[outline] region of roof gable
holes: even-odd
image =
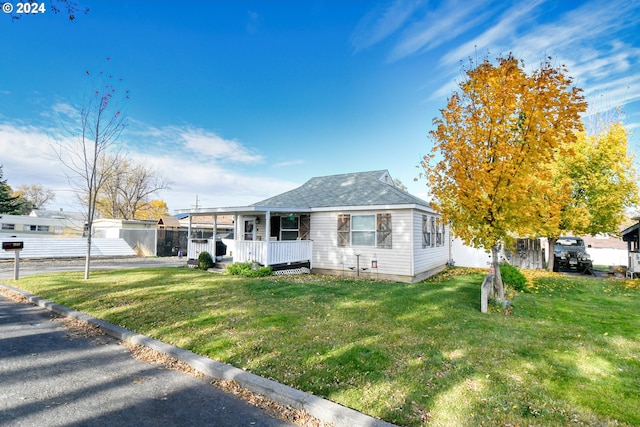
[[[300,187],[253,204],[250,206],[264,207],[301,208],[300,209],[330,207],[369,206],[412,204],[428,206],[427,202],[401,190],[396,188],[388,171],[384,170],[376,170],[367,172],[353,173],[316,177],[310,179]]]
[[[179,221],[176,217],[172,216],[161,216],[157,223],[157,225],[167,227],[179,227],[180,225]]]

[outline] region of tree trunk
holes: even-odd
[[[84,275],[84,279],[88,281],[90,274],[90,270],[91,248],[91,238],[92,240],[91,232],[89,232],[87,238],[87,248],[85,264]]]
[[[504,287],[501,276],[500,272],[499,263],[499,257],[497,245],[492,248],[492,256],[493,278],[493,284],[495,292],[497,293],[498,299],[504,299]]]

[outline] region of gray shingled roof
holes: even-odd
[[[300,187],[253,204],[250,206],[264,207],[301,208],[301,209],[327,207],[368,206],[414,204],[428,206],[427,202],[401,190],[386,182],[385,178],[391,180],[388,171],[384,170],[316,177],[312,178]]]

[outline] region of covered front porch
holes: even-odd
[[[216,253],[216,246],[212,239],[189,239],[188,258],[193,259],[197,259],[199,254],[204,251],[209,252],[214,258],[229,258],[234,262],[257,262],[262,265],[269,266],[305,262],[311,263],[313,242],[309,240],[283,241],[250,241],[234,240],[230,242],[226,239],[227,243],[232,243],[232,245],[227,244],[227,252],[223,254]]]
[[[293,209],[281,209],[274,210],[250,206],[241,208],[228,208],[200,209],[190,211],[189,236],[187,255],[189,259],[197,259],[200,253],[204,251],[209,252],[215,260],[222,260],[236,262],[256,262],[265,266],[283,266],[304,263],[311,268],[313,248],[313,243],[309,238],[310,217],[308,213]],[[213,233],[205,238],[199,232],[192,232],[191,225],[194,221],[201,223],[204,217],[211,217]],[[233,216],[233,233],[218,230],[218,217]]]

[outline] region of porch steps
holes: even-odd
[[[226,257],[221,260],[216,260],[212,269],[209,269],[216,272],[224,272],[228,266],[229,265],[233,262],[232,258],[226,258]]]

